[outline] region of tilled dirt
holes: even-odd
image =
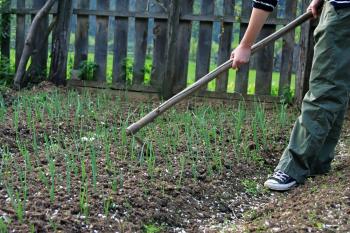
[[[350,122],[348,118],[344,127],[342,138],[337,149],[337,155],[332,169],[328,174],[308,179],[306,183],[286,193],[274,193],[268,202],[264,203],[258,208],[253,208],[245,213],[245,218],[241,219],[234,227],[230,226],[225,229],[236,232],[350,232],[350,153],[349,145],[350,141]]]
[[[97,191],[90,182],[88,189],[88,218],[83,214],[79,206],[81,198],[82,182],[79,168],[76,175],[71,176],[71,188],[68,192],[65,184],[67,168],[65,153],[73,142],[69,137],[73,130],[72,120],[68,119],[64,122],[49,122],[45,124],[37,124],[37,139],[40,145],[32,171],[27,173],[26,180],[28,187],[24,221],[19,220],[9,197],[7,187],[0,182],[0,216],[12,232],[27,232],[31,230],[39,232],[147,232],[147,225],[156,225],[158,230],[153,232],[237,232],[241,231],[260,232],[270,231],[277,232],[287,231],[294,232],[321,232],[326,229],[330,232],[346,230],[348,226],[347,217],[349,213],[349,166],[350,162],[346,156],[341,157],[331,174],[338,174],[314,178],[304,186],[297,188],[288,194],[272,193],[266,191],[260,186],[276,164],[286,142],[287,134],[280,137],[275,145],[261,152],[262,161],[237,160],[233,153],[227,155],[227,160],[222,161],[224,169],[220,172],[215,171],[210,177],[203,161],[198,161],[198,176],[194,178],[190,167],[186,167],[181,185],[178,184],[179,170],[172,173],[168,171],[164,157],[157,158],[157,167],[152,177],[137,163],[123,159],[122,153],[129,154],[117,145],[111,148],[110,155],[114,165],[120,173],[114,185],[110,180],[114,173],[105,166],[103,151],[98,159],[97,169],[100,173],[97,182]],[[11,163],[7,166],[25,169],[24,158],[20,155],[15,133],[11,119],[13,112],[9,109],[6,124],[2,124],[0,130],[0,160],[3,161],[4,146],[8,146]],[[49,177],[49,165],[46,158],[44,133],[55,137],[58,129],[68,137],[55,144],[55,148],[51,148],[55,156],[55,171],[57,175],[54,202],[50,201],[49,189],[39,179],[40,172]],[[30,128],[22,121],[19,126],[20,138],[28,142],[34,141]],[[22,181],[8,173],[4,173],[2,179],[12,182],[14,187],[20,186]],[[242,184],[242,180],[252,180],[258,184],[253,194]],[[52,86],[44,85],[36,91],[52,91]],[[88,125],[84,125],[84,129],[91,130],[95,128],[95,122],[91,121]],[[183,153],[180,149],[173,156],[175,161]],[[92,169],[87,165],[86,176],[91,177]],[[252,151],[257,148],[253,142],[247,148]],[[223,147],[232,148],[231,142],[227,141]],[[106,213],[105,208],[107,200],[110,205]],[[82,148],[78,148],[79,155],[83,153]],[[117,191],[113,191],[113,185],[117,186]],[[200,148],[200,152],[204,153],[206,149]],[[96,147],[100,145],[94,140]],[[162,154],[156,149],[156,154]],[[122,125],[123,121],[116,123]],[[33,148],[28,149],[33,153]]]

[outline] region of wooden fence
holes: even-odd
[[[115,89],[127,89],[131,91],[161,93],[164,97],[168,97],[186,87],[189,82],[188,77],[190,60],[191,38],[194,38],[193,28],[196,23],[199,28],[196,36],[197,46],[195,65],[195,80],[208,73],[215,57],[215,63],[220,64],[228,59],[232,50],[232,43],[237,36],[241,39],[247,27],[252,8],[252,1],[246,0],[200,0],[180,0],[176,1],[164,0],[134,0],[134,9],[129,8],[132,0],[115,0],[115,9],[111,7],[110,0],[97,0],[96,7],[92,7],[90,0],[77,0],[77,4],[74,10],[74,18],[76,27],[72,29],[75,34],[74,49],[74,69],[79,69],[80,64],[88,59],[90,44],[89,33],[91,18],[95,19],[96,23],[95,44],[93,54],[96,65],[95,76],[95,81],[85,82],[71,80],[71,85],[98,86],[106,86],[108,54],[113,54],[112,82],[109,86]],[[249,70],[255,69],[256,73],[255,82],[255,96],[268,100],[273,99],[271,90],[274,70],[275,45],[270,45],[255,55],[256,62],[254,67],[247,65],[242,67],[236,74],[235,78],[229,79],[228,71],[216,80],[215,90],[203,90],[200,95],[221,98],[234,98],[242,96],[249,98],[248,91],[249,75],[255,74]],[[14,15],[16,26],[15,38],[6,37],[1,43],[2,53],[7,57],[11,39],[15,41],[17,65],[24,45],[26,31],[25,22],[36,13],[38,8],[44,4],[46,0],[33,0],[33,5],[29,6],[25,0],[16,0],[16,6],[8,10]],[[281,54],[281,64],[278,70],[279,76],[278,94],[291,85],[293,69],[293,57],[295,53],[296,44],[303,42],[301,53],[304,57],[311,46],[304,45],[310,42],[309,38],[310,32],[299,41],[296,41],[296,33],[292,32],[284,37],[278,52]],[[279,27],[288,23],[304,10],[308,1],[285,0],[283,9],[276,10],[271,16],[263,29],[259,39],[267,36],[275,31]],[[48,41],[43,45],[38,40],[36,55],[39,59],[35,59],[41,69],[45,71],[48,57]],[[150,41],[149,36],[153,37],[151,57],[152,65],[149,84],[145,84],[145,64]],[[305,81],[305,65],[297,73],[297,89],[303,88],[301,83]],[[126,60],[132,56],[132,81],[128,81],[127,76],[129,71]],[[109,35],[110,31],[114,31],[113,50],[109,47]],[[218,37],[218,48],[213,55],[213,38]],[[134,39],[133,52],[128,54],[129,39]],[[234,93],[228,93],[228,81],[234,82]],[[49,27],[49,16],[42,24],[43,31]],[[220,24],[220,32],[213,35],[214,24]],[[131,34],[129,30],[130,23],[134,23],[135,33]],[[200,4],[200,12],[194,12],[194,4]],[[153,35],[148,34],[151,20],[153,24]],[[110,22],[111,18],[115,22],[112,28]],[[303,27],[304,32],[309,29]]]

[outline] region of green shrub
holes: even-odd
[[[86,80],[91,81],[95,80],[94,74],[97,68],[97,64],[91,61],[87,60],[80,63],[78,77],[82,80]]]

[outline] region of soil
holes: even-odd
[[[350,141],[350,121],[348,117],[345,124],[341,140],[337,149],[337,154],[332,169],[328,174],[308,179],[305,185],[300,186],[287,193],[274,193],[270,201],[265,203],[262,207],[247,212],[246,217],[237,227],[237,232],[350,232],[350,157],[349,153],[350,151],[349,145]]]
[[[114,172],[105,166],[104,156],[98,159],[97,170],[101,172],[98,178],[96,191],[89,182],[88,193],[88,217],[84,216],[79,206],[80,194],[82,189],[80,169],[78,175],[71,175],[71,188],[69,192],[65,186],[67,166],[65,162],[65,152],[73,142],[70,137],[73,131],[73,118],[62,122],[36,123],[37,139],[39,147],[33,171],[27,173],[26,179],[28,184],[28,200],[25,207],[25,216],[23,222],[18,218],[9,197],[7,188],[1,180],[11,181],[14,187],[20,187],[22,181],[15,175],[4,172],[0,182],[0,216],[11,232],[27,232],[31,230],[38,232],[205,232],[267,232],[345,232],[350,229],[348,217],[350,209],[349,169],[350,161],[346,147],[348,135],[346,130],[343,136],[343,144],[333,170],[329,175],[315,178],[288,193],[270,193],[260,186],[276,164],[283,150],[282,146],[272,146],[261,153],[262,162],[232,159],[234,165],[229,160],[236,155],[228,155],[228,159],[223,162],[223,171],[215,172],[210,177],[204,163],[199,161],[197,169],[199,175],[194,179],[190,168],[186,168],[181,185],[178,184],[179,171],[171,173],[167,170],[166,161],[163,156],[157,158],[157,166],[152,177],[147,173],[147,169],[136,162],[121,159],[120,154],[125,153],[125,157],[129,156],[128,148],[112,147],[110,154],[114,166],[118,168],[117,192],[113,190],[111,180]],[[12,122],[13,113],[10,107],[17,95],[11,92],[4,95],[8,107],[7,122],[0,125],[0,162],[4,160],[4,148],[8,146],[11,163],[7,166],[15,168],[25,169],[24,159],[20,152]],[[46,157],[44,133],[56,137],[58,129],[68,137],[56,143],[57,148],[51,148],[55,158],[56,174],[59,174],[56,182],[54,203],[50,201],[50,193],[38,176],[42,170],[49,178],[49,165]],[[29,142],[34,140],[29,126],[23,121],[19,125],[20,139]],[[57,90],[48,84],[43,84],[33,90],[33,93],[52,92],[67,92],[67,90]],[[105,126],[115,124],[123,126],[126,115],[114,120],[112,114]],[[251,192],[242,184],[242,180],[254,181],[258,185]],[[92,131],[96,126],[96,121],[92,120],[83,128]],[[121,108],[137,110],[138,103],[134,105],[123,103]],[[169,155],[177,161],[183,151],[179,150]],[[276,143],[283,144],[287,142],[287,135],[282,135]],[[93,176],[91,167],[87,166],[87,177]],[[251,143],[248,150],[254,150],[256,145]],[[224,147],[232,147],[231,142],[227,141]],[[111,204],[106,214],[105,207],[107,203]],[[34,155],[33,148],[28,148],[32,157]],[[79,153],[84,153],[83,148],[78,148]],[[162,154],[156,147],[155,154]],[[197,149],[204,153],[205,147]]]

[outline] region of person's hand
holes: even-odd
[[[232,53],[231,56],[232,61],[233,59],[232,67],[233,69],[237,69],[238,70],[240,66],[249,62],[251,54],[251,47],[249,46],[245,46],[240,44]]]
[[[324,2],[324,0],[313,0],[310,4],[307,10],[312,12],[312,13],[314,17],[314,18],[318,18],[318,17],[320,13],[320,9]]]

